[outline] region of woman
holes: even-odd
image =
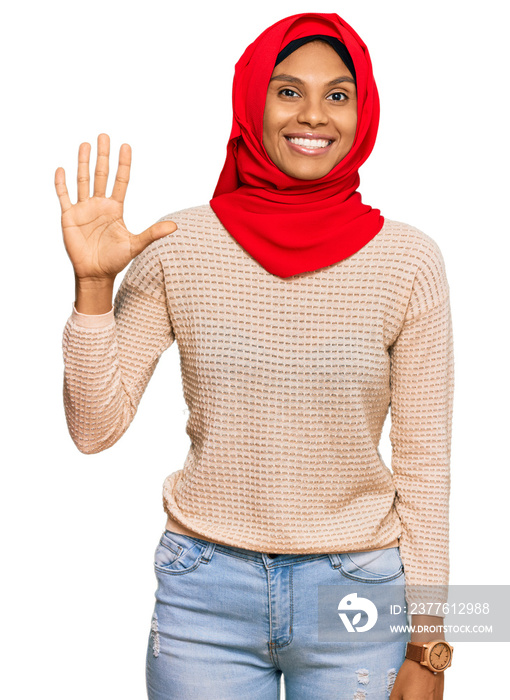
[[[127,430],[162,351],[178,340],[191,446],[183,468],[167,477],[163,488],[167,525],[154,555],[158,587],[147,653],[148,698],[278,698],[282,672],[288,700],[343,698],[442,699],[444,670],[452,650],[443,640],[440,612],[426,618],[424,604],[444,599],[448,576],[449,463],[453,388],[453,346],[448,284],[442,254],[432,238],[408,224],[388,220],[360,200],[358,169],[374,148],[380,106],[367,47],[350,26],[336,14],[308,13],[285,18],[262,33],[237,62],[233,95],[234,117],[226,161],[211,202],[164,218],[137,237],[128,232],[121,217],[130,168],[130,147],[122,145],[112,197],[105,198],[109,153],[108,136],[99,135],[93,198],[89,193],[89,143],[79,146],[78,203],[71,205],[62,167],[55,174],[64,238],[76,274],[76,302],[64,333],[66,415],[72,437],[81,452],[94,453],[110,447]],[[406,603],[414,624],[436,624],[432,631],[404,633],[382,641],[324,641],[318,616],[339,611],[319,609],[319,586],[334,586],[336,602],[346,600],[357,583],[390,597],[394,624],[406,624]],[[377,446],[391,400],[392,474],[383,462]],[[131,264],[112,307],[113,279],[133,259]],[[358,621],[344,616],[344,625],[356,635]]]

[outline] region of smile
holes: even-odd
[[[325,139],[315,139],[301,138],[285,137],[290,143],[310,149],[326,148],[328,146],[333,142]]]
[[[320,155],[328,151],[333,141],[329,139],[286,136],[285,139],[291,149],[299,153],[307,155]]]

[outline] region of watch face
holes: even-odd
[[[436,671],[440,671],[445,669],[448,665],[450,661],[451,657],[451,651],[447,644],[440,642],[433,646],[430,650],[429,659],[430,664]]]

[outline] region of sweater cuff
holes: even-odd
[[[76,325],[87,328],[102,328],[111,325],[114,321],[114,311],[113,307],[108,313],[94,315],[84,314],[77,311],[73,302],[71,319]]]

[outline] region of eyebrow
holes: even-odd
[[[281,74],[271,78],[270,81],[278,80],[286,82],[293,82],[304,86],[304,82],[300,79],[296,77],[289,75],[285,74]],[[348,76],[342,76],[331,81],[327,83],[328,87],[344,82],[349,82],[355,84],[354,79]]]

